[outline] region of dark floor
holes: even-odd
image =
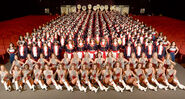
[[[53,88],[52,87],[49,91],[39,90],[33,92],[27,88],[23,89],[25,90],[21,92],[14,91],[10,92],[5,91],[3,86],[4,85],[0,84],[0,99],[114,99],[153,99],[184,99],[185,95],[185,91],[183,90],[178,89],[175,91],[170,90],[166,91],[164,90],[160,90],[160,89],[156,92],[149,90],[146,91],[148,92],[139,91],[136,87],[132,93],[131,92],[125,91],[123,93],[119,92],[120,93],[113,91],[115,90],[110,90],[107,92],[100,91],[97,93],[96,93],[89,91],[87,93],[81,92],[77,90],[73,92],[69,92],[65,90],[63,91],[58,91]],[[185,71],[183,67],[180,65],[176,65],[177,72],[177,76],[182,84],[185,84],[185,79],[184,74],[185,76]],[[5,67],[10,67],[9,63],[5,65],[7,66]],[[27,87],[26,85],[25,87]]]

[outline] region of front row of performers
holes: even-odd
[[[97,56],[93,61],[90,57],[86,52],[84,58],[80,59],[75,51],[72,59],[69,59],[67,53],[64,53],[64,57],[60,62],[54,54],[50,55],[53,56],[48,60],[44,59],[43,55],[41,54],[37,62],[32,58],[29,53],[25,62],[20,61],[17,55],[15,55],[15,59],[9,72],[3,64],[0,68],[1,81],[7,91],[11,91],[13,89],[12,85],[14,84],[17,91],[22,91],[24,86],[27,85],[31,90],[35,91],[39,85],[41,89],[46,90],[50,89],[50,85],[54,85],[57,90],[63,90],[64,88],[69,91],[73,91],[75,86],[81,91],[86,92],[87,88],[91,91],[97,92],[98,90],[107,91],[111,86],[115,91],[119,92],[123,92],[123,90],[127,90],[133,92],[134,86],[140,90],[145,91],[148,89],[152,90],[157,91],[158,88],[166,90],[170,89],[175,91],[177,87],[184,90],[185,86],[181,84],[176,76],[177,72],[174,67],[175,63],[170,59],[170,54],[167,54],[165,59],[161,60],[158,57],[156,51],[153,55],[151,59],[146,58],[145,53],[143,53],[141,58],[138,59],[133,52],[129,59],[125,59],[123,53],[119,53],[118,59],[113,58],[112,52],[109,52],[105,60],[100,51]]]

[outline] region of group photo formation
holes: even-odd
[[[1,84],[0,93],[7,92],[11,93],[19,91],[17,92],[25,93],[30,90],[36,93],[41,91],[45,93],[55,90],[59,92],[67,91],[69,93],[77,92],[88,93],[92,92],[97,94],[103,92],[129,93],[139,93],[138,91],[145,93],[150,92],[160,93],[161,91],[168,92],[175,94],[178,90],[185,91],[185,85],[184,80],[181,80],[182,76],[178,76],[182,74],[183,67],[176,62],[180,60],[183,62],[183,55],[181,50],[183,45],[179,45],[179,40],[175,40],[175,36],[171,36],[159,29],[160,23],[156,29],[156,26],[146,22],[142,16],[137,16],[128,13],[129,9],[129,6],[109,5],[90,5],[92,4],[84,5],[78,4],[76,5],[65,5],[61,6],[61,15],[56,15],[47,19],[47,21],[42,21],[37,27],[29,28],[32,30],[17,35],[18,38],[14,38],[4,47],[5,52],[8,56],[2,56],[3,61],[8,58],[8,62],[0,65],[0,76]],[[50,9],[46,7],[45,14],[50,13]],[[145,13],[145,10],[143,7],[140,11],[141,15]],[[148,19],[149,23],[155,21],[156,15],[153,20]],[[42,20],[45,18],[43,17],[37,20]],[[32,16],[29,20],[34,20]],[[27,26],[22,25],[24,29]],[[180,69],[181,73],[178,74]]]

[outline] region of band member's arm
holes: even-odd
[[[179,50],[176,46],[177,52],[176,50],[175,56],[179,51]]]

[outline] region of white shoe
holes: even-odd
[[[107,89],[104,85],[104,90],[107,92],[110,87],[107,87]]]
[[[63,90],[63,89],[61,85],[58,85],[59,90]]]

